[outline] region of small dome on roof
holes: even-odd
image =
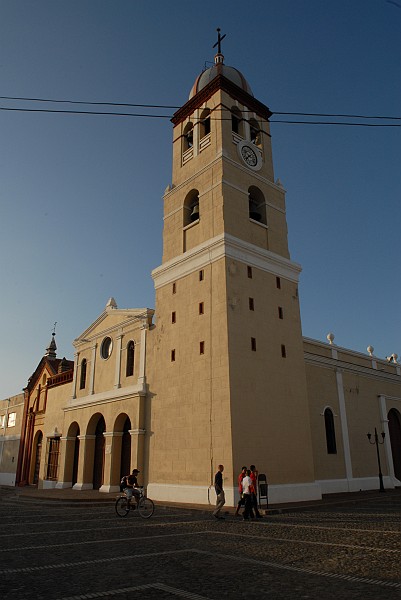
[[[240,71],[233,67],[225,65],[223,62],[224,58],[222,54],[217,54],[215,58],[215,64],[211,67],[205,70],[197,77],[189,95],[189,99],[191,99],[217,76],[222,75],[249,94],[253,96],[251,88],[247,81]]]

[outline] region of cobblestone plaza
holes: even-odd
[[[399,598],[401,589],[401,490],[359,496],[358,501],[334,502],[291,510],[279,514],[269,514],[262,519],[247,523],[227,513],[225,521],[216,521],[208,512],[178,507],[157,506],[153,517],[149,521],[141,520],[134,512],[124,519],[117,518],[112,501],[92,502],[53,501],[19,496],[14,492],[0,490],[0,515],[0,597],[5,600],[12,598],[62,600],[109,597],[172,600],[176,598],[215,600],[219,598],[320,599]]]

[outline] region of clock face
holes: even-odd
[[[257,156],[254,150],[248,146],[244,145],[243,145],[241,149],[241,154],[244,161],[250,166],[254,167],[257,165],[258,159],[257,161]]]
[[[243,162],[252,170],[257,171],[262,168],[262,157],[260,152],[252,143],[245,140],[241,140],[237,145],[238,153]]]

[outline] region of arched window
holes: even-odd
[[[135,345],[134,341],[130,340],[127,346],[126,374],[127,377],[133,376],[134,372],[134,367],[135,349]]]
[[[187,196],[184,202],[183,226],[186,226],[196,221],[200,218],[199,201],[199,194],[198,190],[191,190]]]
[[[183,134],[183,152],[187,151],[193,147],[193,124],[190,122],[185,126]]]
[[[86,385],[87,362],[87,361],[85,358],[81,361],[80,386],[80,389],[84,389]]]
[[[337,454],[336,444],[335,429],[334,422],[334,418],[332,410],[330,408],[326,408],[324,412],[325,428],[326,436],[327,454]]]
[[[257,146],[261,147],[262,143],[261,134],[260,128],[258,123],[255,119],[251,119],[249,122],[250,126],[250,136],[251,142]]]
[[[242,112],[236,107],[232,107],[231,112],[232,132],[242,137],[244,137],[243,128]]]
[[[210,109],[205,109],[202,113],[200,119],[200,139],[201,139],[209,134],[211,130],[211,126]]]
[[[249,209],[249,218],[253,220],[267,225],[266,209],[266,205],[264,196],[260,189],[254,186],[251,186],[248,191]]]
[[[394,470],[395,477],[400,481],[401,475],[401,413],[395,408],[391,408],[388,414],[388,423],[391,447],[393,460]]]

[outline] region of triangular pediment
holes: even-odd
[[[83,332],[74,340],[73,345],[77,347],[95,340],[99,337],[104,335],[108,335],[112,332],[138,322],[138,326],[145,322],[151,322],[154,313],[154,309],[142,308],[120,309],[114,304],[109,302],[105,309],[95,321]]]
[[[51,360],[46,357],[43,357],[37,366],[35,370],[31,376],[28,380],[28,384],[26,389],[31,393],[31,390],[36,388],[38,384],[42,382],[43,375],[46,375],[46,380],[50,377],[52,377],[57,374],[58,366],[60,362],[60,359]]]

